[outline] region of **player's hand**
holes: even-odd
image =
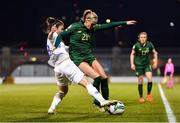
[[[159,62],[155,59],[153,59],[153,61],[152,68],[155,69],[157,68],[158,64],[157,62]]]
[[[134,25],[138,22],[134,20],[131,20],[126,22],[128,26],[129,25]]]
[[[135,70],[135,65],[133,64],[131,64],[131,69],[134,70]]]
[[[157,64],[153,64],[152,67],[154,69],[158,68],[157,67]]]

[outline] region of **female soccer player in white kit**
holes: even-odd
[[[74,83],[78,84],[86,88],[89,94],[90,95],[94,97],[95,99],[99,101],[102,107],[110,105],[118,101],[114,100],[105,100],[102,96],[93,85],[89,82],[87,80],[83,72],[80,71],[80,70],[71,60],[68,53],[65,48],[65,45],[62,41],[60,44],[55,50],[53,44],[57,37],[59,33],[63,31],[64,26],[63,22],[58,20],[51,17],[49,17],[46,21],[50,31],[48,34],[47,43],[47,48],[50,58],[51,59],[47,62],[52,66],[54,66],[55,76],[57,80],[57,84],[59,87],[59,92],[57,92],[54,96],[53,100],[50,107],[48,111],[48,114],[54,114],[57,106],[62,100],[65,95],[67,94],[68,90],[68,82],[70,81]]]

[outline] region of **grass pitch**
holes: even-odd
[[[69,85],[69,91],[65,98],[63,99],[62,103],[58,106],[56,115],[50,116],[46,113],[51,103],[52,99],[54,95],[58,89],[56,85],[47,84],[43,85],[0,85],[0,121],[5,122],[9,122],[13,121],[20,122],[27,122],[25,121],[34,122],[79,122],[154,122],[152,121],[161,122],[168,122],[166,114],[159,92],[157,85],[154,83],[152,92],[154,99],[153,103],[146,102],[143,104],[138,103],[138,97],[137,84],[110,84],[109,89],[110,87],[110,99],[116,99],[122,101],[125,105],[125,111],[123,115],[111,115],[106,112],[104,113],[98,111],[92,104],[92,99],[81,86],[75,85]],[[175,86],[174,90],[167,90],[164,88],[167,97],[172,105],[172,109],[174,109],[175,115],[177,117],[177,121],[180,121],[179,114],[179,108],[177,109],[175,108],[179,107],[180,99],[177,97],[179,93],[180,85]],[[147,85],[144,85],[144,96],[146,96]]]

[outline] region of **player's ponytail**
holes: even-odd
[[[53,17],[48,17],[48,19],[47,17],[45,21],[42,25],[42,29],[45,34],[48,34],[50,32],[51,28],[53,25],[53,23],[57,20]]]
[[[51,31],[52,26],[54,26],[54,25],[58,28],[60,26],[65,24],[60,20],[56,19],[53,17],[48,17],[45,21],[45,22],[43,30],[44,33],[47,34]]]

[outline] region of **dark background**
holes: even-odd
[[[180,47],[179,43],[180,41],[180,0],[108,0],[104,1],[98,0],[51,0],[47,1],[37,0],[10,0],[8,1],[1,1],[0,8],[0,22],[1,26],[0,39],[0,48],[5,46],[9,46],[13,48],[18,48],[22,46],[29,48],[45,48],[46,42],[46,35],[42,31],[42,26],[45,20],[48,16],[52,16],[63,20],[66,27],[72,23],[78,21],[82,14],[85,9],[91,9],[97,13],[99,17],[99,23],[106,23],[106,19],[109,18],[113,21],[117,21],[134,19],[139,22],[136,26],[124,27],[116,29],[112,29],[105,31],[97,33],[97,37],[96,39],[95,46],[99,48],[110,48],[114,46],[127,47],[131,47],[136,42],[138,33],[141,31],[146,31],[149,35],[149,40],[152,40],[156,47],[162,47],[166,48],[171,47]]]

